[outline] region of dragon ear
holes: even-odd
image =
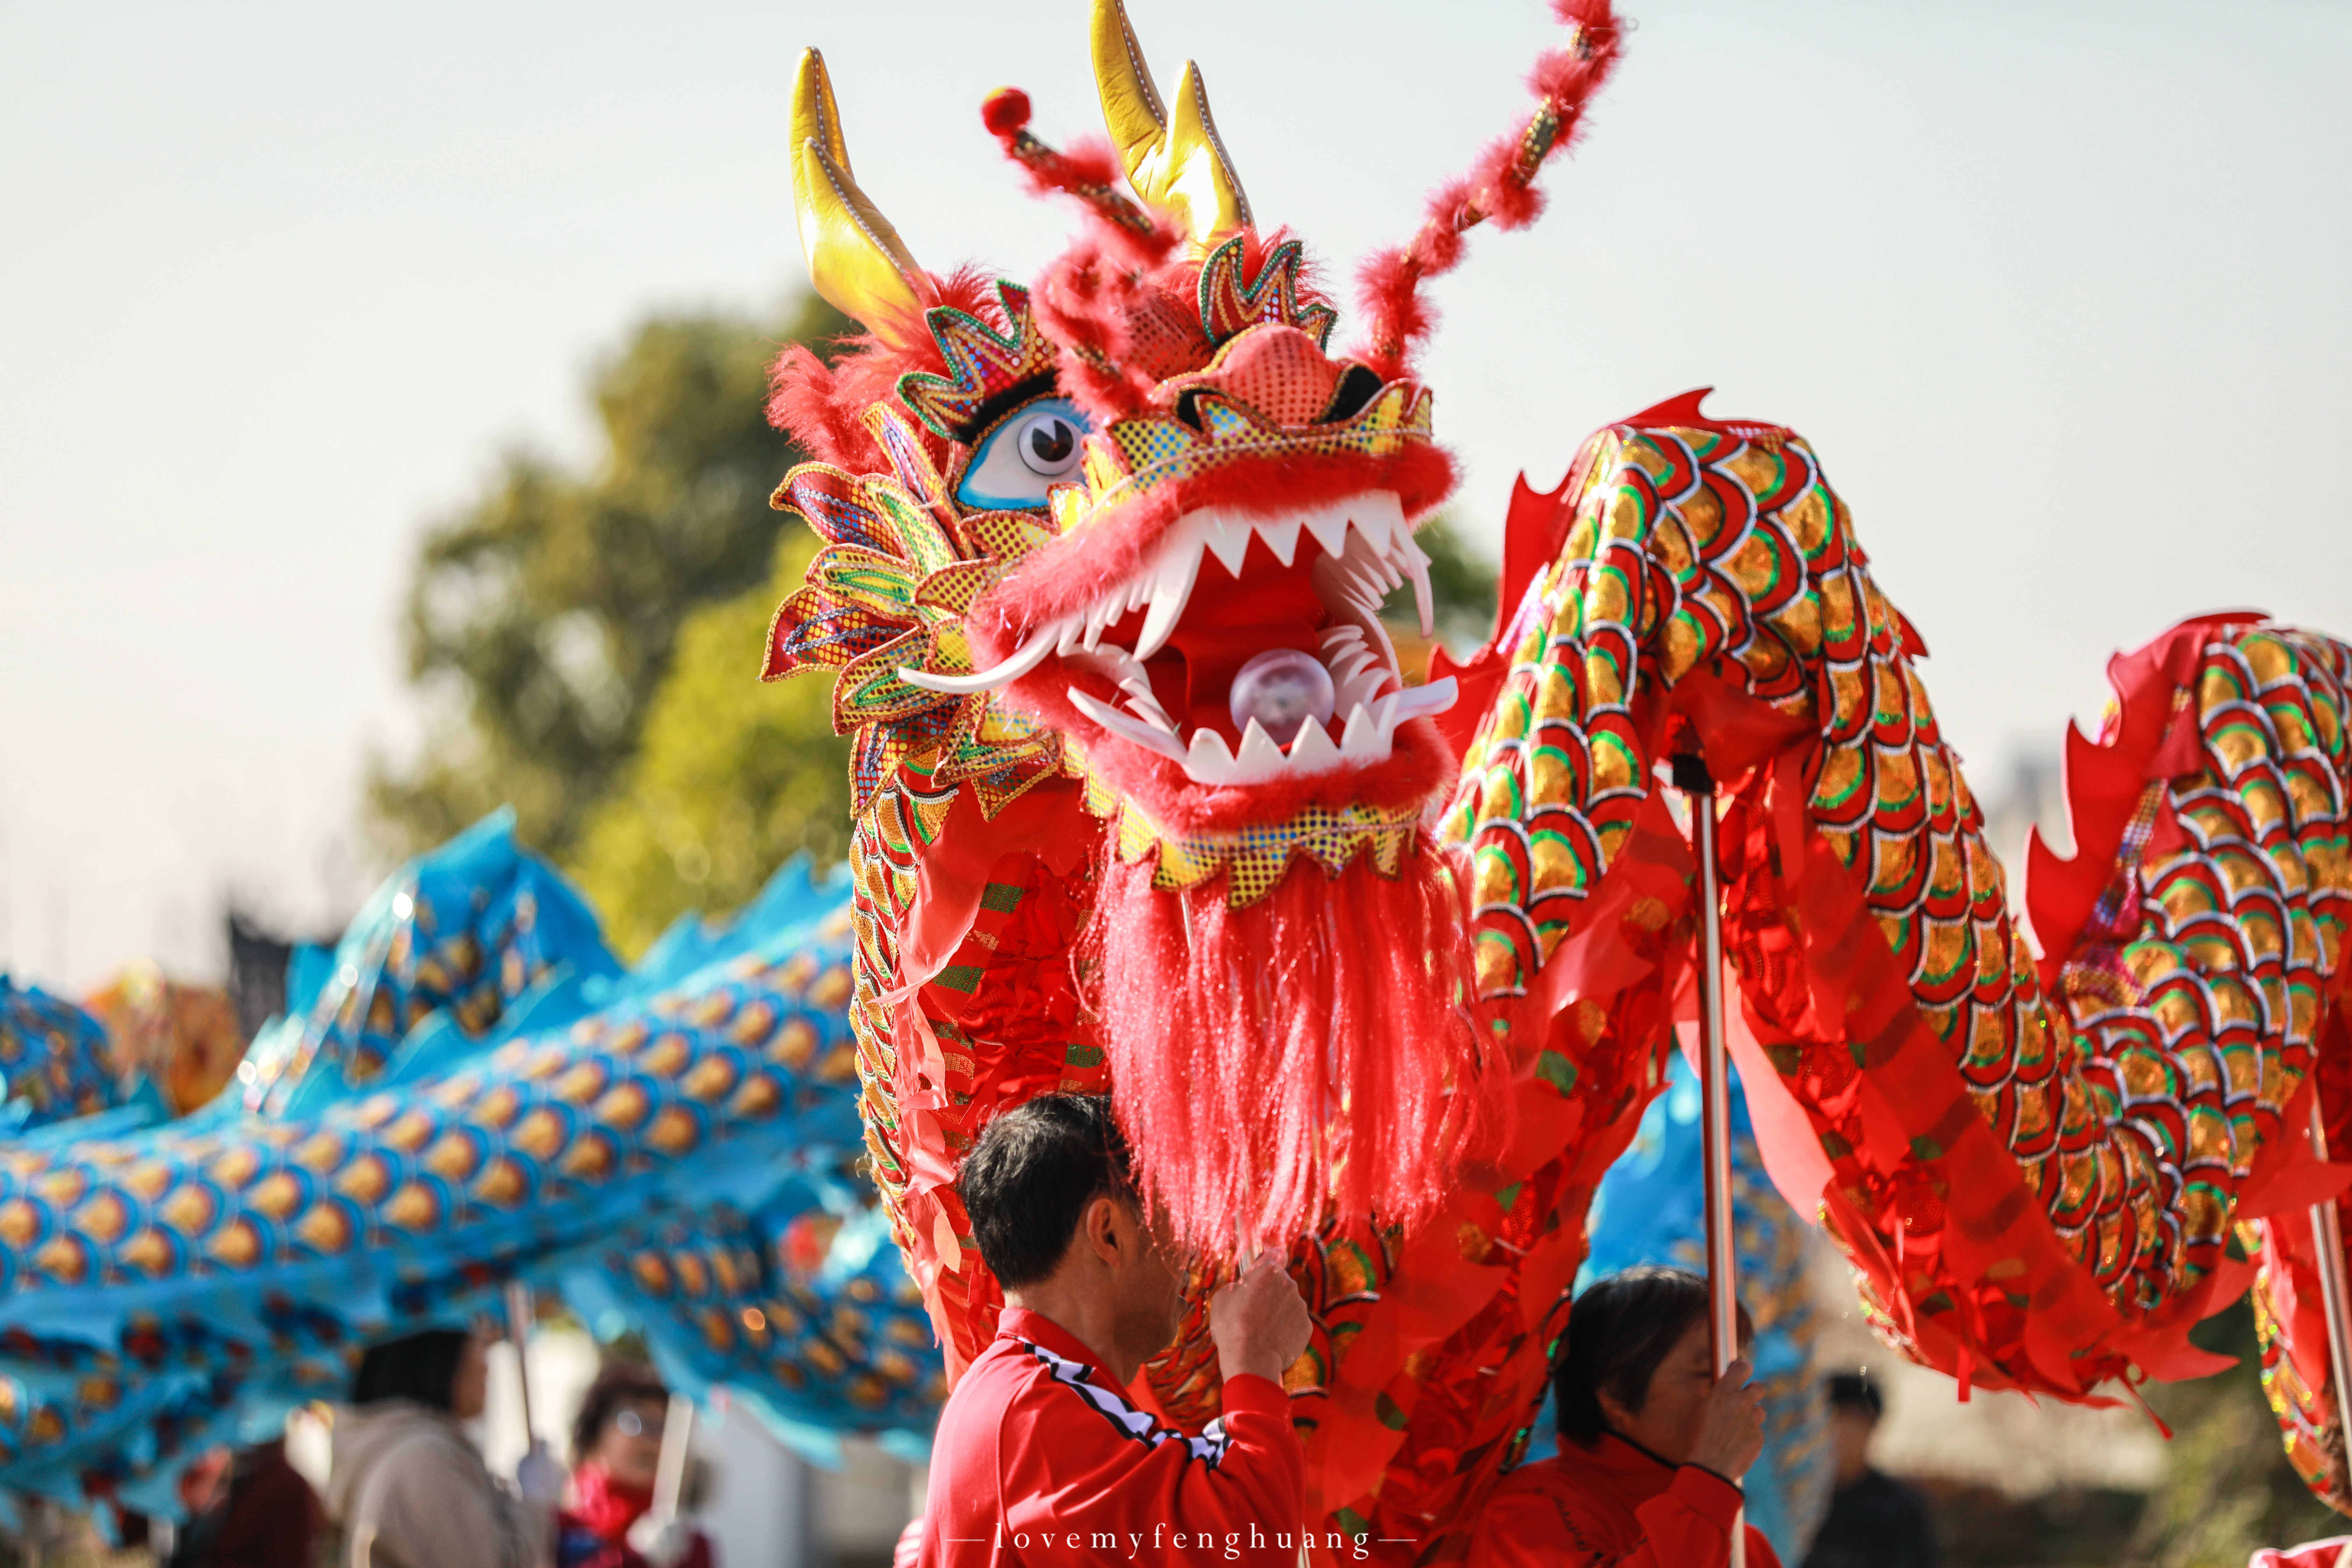
[[[808,48],[802,55],[793,87],[790,121],[792,174],[798,228],[812,284],[823,299],[896,347],[908,346],[897,341],[907,322],[920,323],[926,276],[891,225],[858,187],[852,175],[834,95],[819,50]]]
[[[1188,60],[1178,80],[1172,113],[1164,108],[1127,15],[1124,0],[1094,0],[1089,40],[1106,125],[1134,187],[1148,204],[1172,210],[1197,248],[1205,252],[1216,238],[1253,223],[1247,199],[1216,131],[1198,68]]]

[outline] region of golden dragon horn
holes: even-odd
[[[1094,0],[1090,31],[1091,50],[1105,123],[1136,191],[1148,203],[1171,211],[1198,248],[1206,250],[1215,238],[1253,223],[1247,199],[1215,128],[1198,68],[1188,59],[1178,80],[1172,112],[1163,106],[1121,0]]]
[[[798,228],[812,284],[823,299],[895,346],[910,320],[919,323],[928,279],[892,226],[859,188],[852,175],[834,95],[820,52],[813,47],[803,51],[794,82],[790,113],[791,163]]]

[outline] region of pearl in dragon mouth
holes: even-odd
[[[1457,694],[1452,678],[1409,689],[1379,613],[1387,594],[1411,582],[1424,637],[1433,628],[1429,559],[1414,542],[1396,492],[1374,489],[1272,518],[1203,507],[1183,514],[1137,572],[1087,605],[1031,630],[1016,650],[991,668],[962,677],[902,668],[908,683],[946,693],[987,691],[1020,679],[1053,658],[1060,669],[1100,679],[1115,701],[1071,684],[1065,694],[1076,710],[1117,741],[1175,761],[1192,782],[1214,788],[1265,784],[1387,761],[1401,723],[1450,709]]]
[[[1245,732],[1252,723],[1258,725],[1277,745],[1289,745],[1307,721],[1327,727],[1333,714],[1337,690],[1329,672],[1317,658],[1297,649],[1272,649],[1251,657],[1234,676],[1228,699],[1228,710],[1236,730]]]

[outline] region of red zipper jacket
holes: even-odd
[[[1713,1472],[1694,1465],[1673,1466],[1636,1445],[1606,1433],[1592,1447],[1564,1441],[1559,1457],[1521,1467],[1505,1477],[1480,1517],[1469,1568],[1722,1568],[1728,1563],[1731,1523],[1743,1498],[1739,1489]],[[1767,1538],[1751,1525],[1746,1528],[1748,1568],[1780,1568]]]
[[[1297,1563],[1303,1530],[1303,1458],[1283,1388],[1268,1379],[1243,1374],[1223,1383],[1223,1415],[1195,1438],[1165,1426],[1130,1404],[1085,1345],[1047,1318],[1028,1310],[1006,1309],[993,1341],[967,1369],[945,1406],[937,1430],[918,1562],[925,1568],[1106,1563]]]

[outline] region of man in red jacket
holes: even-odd
[[[1007,1303],[993,1341],[965,1372],[943,1411],[936,1436],[919,1559],[923,1565],[1250,1563],[1296,1564],[1304,1533],[1303,1458],[1279,1378],[1309,1339],[1309,1316],[1289,1276],[1265,1254],[1211,1300],[1210,1328],[1223,1378],[1223,1416],[1193,1437],[1162,1426],[1125,1394],[1144,1362],[1172,1343],[1184,1312],[1185,1261],[1141,1213],[1109,1103],[1099,1097],[1044,1096],[994,1117],[965,1162],[957,1185],[982,1257],[1003,1288]]]

